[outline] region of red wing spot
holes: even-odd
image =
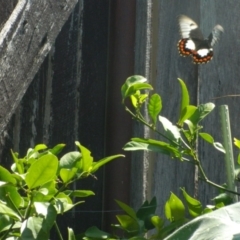
[[[214,52],[210,51],[207,56],[202,57],[198,54],[194,54],[192,55],[194,63],[200,64],[204,64],[210,61],[210,59],[211,61],[213,57],[213,53]]]
[[[186,47],[186,42],[189,40],[187,39],[181,39],[178,43],[178,48],[180,55],[184,57],[187,56],[191,55],[192,54],[192,50],[191,50],[187,48]]]

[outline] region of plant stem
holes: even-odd
[[[237,192],[226,188],[213,182],[208,179],[205,173],[200,161],[199,160],[195,154],[194,160],[195,158],[196,164],[198,167],[202,176],[203,177],[200,177],[198,178],[213,186],[217,188],[233,194],[240,196],[240,193]]]
[[[157,133],[161,136],[168,140],[170,142],[177,145],[178,147],[182,148],[181,145],[178,145],[180,144],[172,140],[157,130],[158,129],[153,128],[153,126],[147,123],[144,119],[145,118],[141,118],[135,115],[130,109],[125,106],[125,110],[136,120],[139,121],[149,128]],[[185,146],[189,149],[191,149],[185,142],[181,139]]]
[[[9,228],[5,233],[0,239],[1,240],[5,240],[9,233],[9,231],[10,233],[15,223],[14,221]]]
[[[63,240],[63,238],[58,226],[55,220],[54,225],[55,227],[60,240]]]

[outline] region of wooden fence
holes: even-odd
[[[58,36],[54,45],[42,64],[17,108],[5,128],[1,130],[1,163],[8,166],[12,163],[8,149],[12,148],[23,156],[27,148],[43,142],[50,146],[62,142],[67,144],[66,151],[74,150],[74,141],[78,140],[92,151],[93,156],[98,159],[110,154],[121,153],[123,144],[127,142],[131,136],[150,136],[149,132],[137,125],[131,126],[131,117],[125,114],[120,102],[120,86],[130,74],[138,74],[146,76],[163,99],[163,110],[161,114],[176,123],[180,97],[180,87],[176,78],[182,78],[188,86],[192,104],[212,102],[216,103],[216,109],[203,122],[205,131],[210,133],[216,141],[222,142],[218,106],[225,104],[229,106],[233,137],[240,138],[238,123],[239,109],[239,97],[213,99],[220,96],[240,93],[239,75],[240,53],[239,35],[240,31],[240,2],[223,0],[161,1],[123,0],[109,1],[80,0]],[[92,179],[80,182],[78,187],[93,190],[96,194],[62,220],[62,228],[66,227],[66,218],[69,225],[80,232],[93,225],[108,228],[117,208],[114,198],[130,203],[135,209],[145,200],[157,195],[159,215],[163,215],[163,207],[171,191],[180,195],[179,187],[185,187],[190,194],[197,193],[200,200],[207,205],[217,190],[197,180],[194,166],[178,162],[163,155],[157,155],[139,152],[127,156],[126,160],[118,160],[97,174],[98,181]],[[184,14],[195,20],[200,26],[206,37],[217,23],[222,25],[225,31],[220,41],[214,49],[214,59],[206,65],[193,65],[190,58],[180,57],[176,46],[180,38],[177,20],[179,14]],[[224,169],[224,156],[206,143],[199,141],[199,157],[204,163],[204,167],[210,179],[221,184],[225,182]],[[5,77],[1,81],[8,81]]]

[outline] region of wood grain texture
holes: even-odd
[[[78,0],[66,1],[62,0],[60,1],[34,0],[36,1],[19,0],[11,15],[0,32],[0,62],[1,66],[0,75],[0,132],[2,132],[6,126],[28,87],[55,40],[57,35],[70,14],[77,1]]]
[[[195,0],[190,2],[188,1],[175,2],[165,1],[153,1],[152,9],[157,9],[158,14],[152,13],[152,23],[146,31],[146,23],[145,19],[139,20],[139,26],[144,26],[140,32],[145,30],[151,39],[151,52],[149,63],[144,65],[144,61],[139,56],[139,52],[144,56],[145,49],[136,48],[137,52],[136,55],[141,61],[136,60],[136,69],[142,68],[142,70],[136,73],[144,73],[143,69],[150,64],[150,74],[146,75],[157,91],[162,96],[163,106],[162,115],[168,118],[174,123],[176,123],[179,111],[180,103],[180,88],[177,78],[184,80],[188,88],[190,96],[191,104],[214,102],[219,106],[221,104],[227,104],[230,109],[233,137],[239,138],[238,117],[238,106],[239,98],[222,98],[214,100],[212,98],[229,94],[240,94],[239,77],[239,57],[240,47],[238,34],[240,30],[239,23],[239,3],[223,1],[199,1]],[[179,187],[185,187],[188,192],[193,195],[195,193],[204,204],[209,204],[212,197],[217,194],[217,190],[207,184],[195,179],[195,170],[193,166],[175,161],[163,155],[159,155],[155,159],[142,156],[142,167],[139,167],[140,163],[135,163],[135,169],[140,169],[140,174],[143,179],[137,178],[143,186],[147,186],[147,190],[141,193],[143,197],[157,196],[158,202],[158,213],[163,215],[164,205],[171,191],[180,195]],[[219,42],[214,48],[214,57],[212,61],[205,65],[194,65],[190,57],[184,58],[179,56],[176,45],[180,37],[179,35],[177,18],[179,14],[184,14],[190,17],[199,24],[205,37],[209,35],[215,25],[218,24],[224,26],[225,32]],[[224,159],[223,154],[214,149],[211,145],[199,140],[199,158],[203,161],[203,165],[209,179],[221,184],[225,182]],[[219,114],[216,106],[216,110],[212,113],[202,122],[205,131],[213,135],[215,141],[222,142],[221,136]],[[141,9],[141,15],[144,10],[146,15],[147,7]],[[138,35],[136,41],[142,42],[143,41]],[[149,57],[146,55],[145,61],[148,61]],[[137,203],[136,196],[133,202]],[[152,175],[149,180],[147,176]],[[141,45],[136,42],[136,46]],[[133,186],[138,186],[137,182]],[[142,133],[139,129],[138,133]],[[138,175],[134,172],[134,176]]]
[[[240,86],[239,81],[240,77],[239,64],[240,42],[239,40],[240,24],[239,26],[240,17],[239,13],[240,9],[240,3],[237,1],[230,2],[226,0],[220,1],[213,1],[209,2],[205,1],[201,1],[200,7],[201,23],[201,27],[206,35],[211,32],[212,27],[218,24],[222,25],[224,29],[224,34],[214,49],[214,56],[212,61],[208,64],[199,67],[199,103],[214,102],[216,106],[215,110],[204,120],[204,131],[209,132],[214,138],[216,142],[223,142],[221,130],[219,107],[221,105],[228,105],[230,113],[230,118],[232,134],[232,138],[240,138],[239,123],[239,109],[240,97],[232,97],[220,98],[215,100],[212,98],[233,94],[240,94]],[[203,161],[205,170],[210,179],[215,182],[222,184],[226,181],[224,161],[224,155],[213,148],[203,141],[199,141],[199,156]],[[200,181],[199,186],[199,196],[204,203],[210,203],[210,199],[218,193],[218,190]],[[236,161],[238,152],[234,150]]]
[[[9,139],[5,139],[5,148],[2,153],[1,162],[4,166],[9,166],[12,161],[9,149],[19,152],[21,156],[25,156],[27,149],[38,143],[43,143],[52,148],[55,144],[62,143],[67,144],[61,156],[66,152],[76,150],[75,141],[78,140],[84,146],[90,150],[96,162],[105,156],[104,148],[105,140],[105,107],[107,66],[108,40],[109,1],[82,0],[78,2],[70,16],[56,39],[55,43],[51,50],[45,59],[26,92],[8,126]],[[93,190],[96,195],[85,199],[85,203],[78,206],[72,211],[64,216],[60,216],[58,224],[63,231],[63,239],[67,239],[67,226],[73,228],[76,233],[84,232],[87,228],[94,225],[101,228],[102,220],[103,194],[104,184],[103,169],[99,169],[99,171],[95,174],[97,178],[91,177],[78,182],[74,187],[81,189]],[[53,231],[51,239],[59,239]]]

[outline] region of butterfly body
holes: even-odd
[[[215,43],[219,40],[220,36],[223,31],[223,29],[220,25],[216,25],[213,30],[212,32],[207,39],[204,39],[203,35],[197,24],[191,19],[185,15],[181,15],[179,18],[180,34],[181,32],[182,39],[179,41],[178,46],[179,51],[180,55],[185,57],[188,56],[192,56],[194,64],[195,63],[200,64],[209,62],[213,57],[213,47]]]

